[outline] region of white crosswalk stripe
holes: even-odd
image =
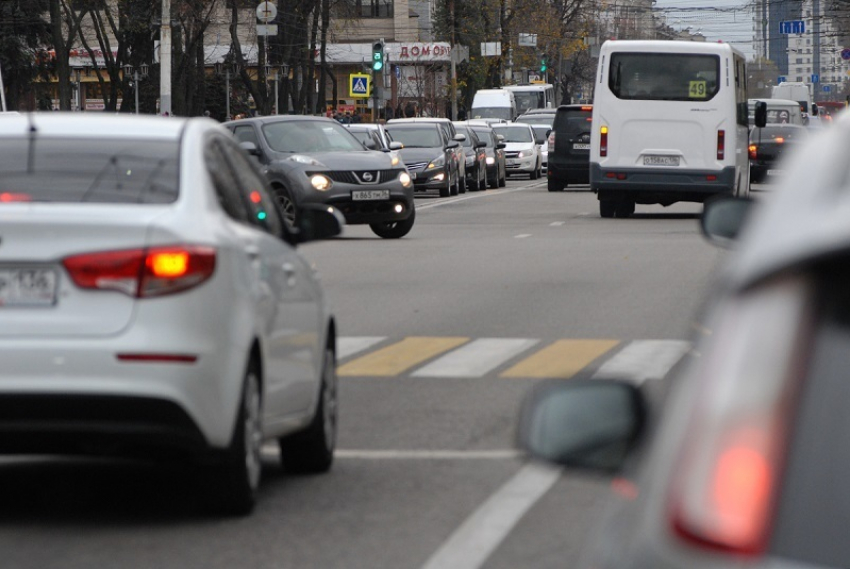
[[[475,378],[484,377],[513,359],[523,356],[508,371],[502,371],[500,377],[570,377],[584,366],[601,356],[604,360],[593,374],[592,378],[616,378],[640,384],[646,381],[663,379],[670,370],[690,349],[691,343],[680,340],[634,340],[623,345],[613,341],[587,340],[567,340],[547,341],[531,338],[480,338],[469,341],[461,337],[411,337],[401,341],[382,336],[351,336],[337,338],[337,353],[340,360],[352,358],[342,369],[341,374],[368,377],[397,375],[421,378]],[[429,350],[433,353],[433,358],[422,358]],[[433,343],[442,339],[451,341],[442,342],[442,347]],[[384,342],[387,346],[369,351]],[[381,359],[375,360],[373,356],[381,352]],[[351,370],[352,362],[357,371]]]
[[[592,378],[616,378],[640,384],[647,380],[661,380],[670,370],[690,349],[690,342],[674,340],[637,340],[631,342],[612,357],[604,362],[594,374]]]
[[[481,377],[505,362],[536,344],[539,340],[529,339],[484,338],[470,342],[439,358],[413,373],[413,377]]]

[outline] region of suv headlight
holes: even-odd
[[[531,156],[532,152],[529,150],[520,150],[518,154],[518,158],[523,158]]]
[[[313,188],[320,191],[325,191],[331,188],[332,184],[330,179],[324,175],[320,174],[316,174],[310,177],[310,181]]]
[[[401,183],[403,187],[407,188],[408,187],[412,184],[412,180],[410,176],[406,171],[401,171],[398,178]]]
[[[445,166],[445,157],[446,156],[442,155],[437,158],[433,160],[428,164],[427,169],[431,169],[438,168]]]

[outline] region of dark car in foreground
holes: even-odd
[[[850,564],[850,540],[845,536],[850,504],[846,481],[850,463],[850,423],[848,419],[850,348],[850,178],[844,149],[850,145],[850,121],[838,120],[831,129],[812,137],[793,157],[777,190],[756,201],[726,197],[707,202],[700,225],[714,242],[728,243],[740,233],[736,248],[720,276],[705,310],[691,358],[670,378],[666,394],[615,378],[540,384],[525,403],[520,427],[520,443],[535,456],[566,466],[570,471],[614,475],[611,502],[585,553],[583,568],[703,569],[738,568],[762,569],[845,568]]]
[[[412,179],[403,165],[386,153],[367,149],[346,127],[331,119],[322,117],[276,115],[235,120],[223,123],[253,156],[258,159],[277,196],[289,224],[293,224],[299,206],[309,203],[333,205],[343,213],[347,224],[368,224],[375,234],[384,238],[401,238],[412,229],[415,219]]]
[[[568,185],[589,184],[590,152],[590,139],[593,105],[560,105],[557,110],[548,141],[547,172],[547,187],[550,192],[563,191]]]
[[[438,190],[441,197],[460,194],[462,176],[455,158],[456,150],[462,144],[456,140],[450,140],[441,126],[433,122],[406,122],[389,122],[385,127],[395,141],[401,142],[404,146],[399,152],[414,182],[416,191]]]
[[[773,182],[784,175],[781,158],[808,138],[810,131],[807,127],[790,124],[767,124],[763,127],[754,127],[750,130],[748,150],[750,163],[750,179],[751,183]]]

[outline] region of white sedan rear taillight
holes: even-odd
[[[62,263],[74,284],[81,288],[118,291],[136,298],[159,296],[184,291],[198,285],[208,279],[214,273],[216,257],[215,248],[191,245],[175,245],[148,248],[88,253],[65,258]]]

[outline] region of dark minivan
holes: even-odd
[[[548,139],[548,168],[547,172],[548,188],[549,192],[562,191],[568,184],[589,184],[589,171],[590,141],[592,114],[592,105],[574,105],[562,105],[557,108],[551,132]]]

